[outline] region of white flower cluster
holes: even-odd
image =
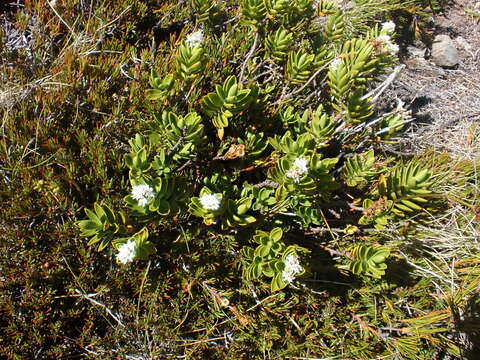
[[[221,202],[215,194],[205,194],[200,197],[199,200],[203,208],[209,210],[218,210],[220,207]]]
[[[377,40],[382,42],[385,49],[393,55],[396,55],[399,51],[399,46],[395,43],[392,41],[391,37],[387,34],[383,34],[379,36],[378,35]]]
[[[186,43],[191,47],[197,46],[202,44],[204,40],[203,31],[204,30],[200,29],[188,35],[186,39]]]
[[[131,239],[124,244],[119,248],[118,253],[116,257],[118,262],[123,263],[121,264],[126,264],[129,262],[133,261],[136,255],[136,245],[135,240]]]
[[[381,32],[384,33],[393,33],[395,30],[395,23],[392,21],[388,21],[383,23],[382,24]]]
[[[133,186],[132,191],[132,198],[136,200],[137,200],[138,204],[143,207],[156,195],[152,187],[146,184],[141,184],[139,185]]]
[[[289,254],[284,261],[285,268],[282,272],[282,280],[288,283],[290,283],[294,280],[296,275],[300,273],[304,270],[302,266],[301,266],[297,255],[295,254]]]
[[[297,183],[300,181],[300,177],[308,172],[308,160],[304,158],[298,157],[294,160],[294,161],[291,168],[286,172],[286,176],[293,179],[293,181]]]
[[[342,59],[338,58],[334,58],[336,59],[332,60],[329,66],[332,71],[333,71],[337,70],[338,66],[342,63]]]

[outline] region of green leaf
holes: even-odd
[[[271,291],[274,292],[278,291],[286,287],[287,285],[287,283],[283,281],[281,273],[277,273],[272,279],[271,284]]]
[[[277,227],[277,228],[272,229],[270,233],[270,238],[273,242],[277,242],[280,241],[283,235],[283,233],[282,229]]]
[[[356,275],[367,275],[375,278],[379,278],[385,274],[386,264],[384,264],[390,253],[390,249],[383,247],[378,247],[363,245],[358,245],[351,250],[352,259],[348,265],[349,270]]]
[[[90,236],[94,235],[103,228],[102,225],[94,221],[90,220],[82,220],[77,222],[77,225],[81,228],[82,232],[82,236]]]

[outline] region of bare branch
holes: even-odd
[[[243,80],[243,77],[245,69],[247,65],[248,61],[252,56],[256,48],[259,37],[259,33],[257,32],[255,36],[254,41],[250,50],[247,54],[245,59],[242,65],[241,71],[239,77],[239,84],[241,84]]]
[[[254,188],[261,188],[269,186],[272,187],[278,187],[279,185],[279,184],[273,181],[269,180],[266,180],[262,182],[257,184],[253,185]]]

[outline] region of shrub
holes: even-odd
[[[9,106],[2,149],[2,200],[2,236],[6,242],[2,256],[5,302],[1,326],[7,336],[0,345],[1,354],[11,358],[81,356],[92,358],[218,358],[311,356],[355,358],[402,355],[408,358],[430,359],[439,349],[459,357],[459,347],[453,338],[457,308],[474,301],[478,258],[467,258],[455,271],[455,280],[463,286],[453,290],[443,280],[444,299],[429,295],[439,291],[436,281],[425,277],[419,248],[412,249],[412,239],[425,232],[426,220],[445,206],[439,174],[446,174],[444,158],[441,167],[429,156],[410,158],[385,151],[411,119],[402,107],[387,111],[376,104],[389,81],[379,84],[395,67],[397,49],[391,22],[375,26],[383,11],[406,10],[400,1],[358,1],[355,7],[328,1],[245,0],[240,2],[195,0],[182,5],[164,2],[159,9],[150,2],[119,2],[114,5],[67,1],[43,8],[41,2],[25,2],[25,10],[17,13],[18,25],[33,30],[37,44],[7,54],[23,66],[7,69],[26,92]],[[457,169],[471,183],[472,167]]]
[[[263,274],[272,278],[271,291],[283,289],[294,278],[281,275],[297,251],[307,251],[301,242],[288,246],[276,235],[267,236],[265,231],[276,230],[275,234],[308,231],[312,225],[327,227],[332,221],[345,232],[353,230],[363,234],[362,241],[366,246],[377,242],[362,229],[372,226],[382,229],[392,224],[397,227],[405,217],[423,213],[432,207],[431,171],[417,160],[402,161],[374,150],[410,120],[407,111],[399,108],[387,114],[376,113],[373,97],[376,78],[392,69],[398,49],[393,40],[395,24],[390,22],[374,26],[365,33],[346,32],[344,10],[332,2],[297,1],[288,5],[281,1],[243,2],[238,6],[228,7],[206,1],[192,3],[192,10],[201,14],[192,25],[185,28],[185,35],[165,58],[175,66],[152,69],[148,96],[153,102],[151,120],[147,120],[147,128],[129,141],[131,151],[125,157],[130,183],[131,194],[124,198],[125,209],[116,212],[106,205],[95,204],[95,213],[87,209],[88,219],[77,222],[84,236],[92,236],[91,245],[98,243],[101,251],[113,240],[115,247],[135,240],[135,251],[144,257],[153,251],[165,232],[178,232],[180,227],[200,237],[233,236],[243,249],[246,279],[261,279]],[[373,261],[383,269],[389,250],[381,250],[382,257],[372,247],[352,252],[355,272],[379,277],[383,272],[373,269]],[[260,244],[255,251],[248,245],[251,240]],[[332,219],[333,209],[341,213],[336,219]]]

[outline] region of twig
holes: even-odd
[[[176,340],[177,341],[181,341],[185,343],[180,346],[190,346],[205,343],[226,339],[225,338],[224,336],[221,337],[216,337],[208,339],[200,340],[192,340],[194,339],[184,340],[186,339]]]
[[[255,188],[261,188],[269,186],[274,187],[278,187],[279,185],[279,184],[271,180],[264,180],[266,181],[252,185]]]
[[[105,53],[114,54],[120,54],[124,53],[120,51],[108,50],[91,50],[93,51],[89,51],[82,53],[78,54],[81,56],[87,56],[101,54]]]
[[[337,234],[342,233],[344,233],[344,229],[336,228],[318,227],[320,228],[313,228],[309,229],[310,231],[304,233],[304,235],[323,234],[323,233],[331,231],[337,233]]]
[[[399,128],[399,127],[411,122],[415,120],[414,118],[408,118],[403,121],[386,128],[384,128],[378,131],[373,135],[376,136],[377,136],[387,132],[391,130],[392,129]]]
[[[404,258],[407,263],[408,264],[413,267],[420,271],[431,275],[432,276],[445,282],[450,285],[450,281],[447,280],[430,270],[423,268],[410,261],[406,255],[401,251],[398,252],[404,257]]]
[[[128,65],[126,64],[121,64],[120,69],[121,73],[126,77],[131,80],[136,81],[140,81],[137,78],[131,75],[124,69],[128,67]]]
[[[137,307],[136,320],[137,324],[139,321],[139,317],[141,300],[144,286],[151,264],[151,260],[149,260],[147,267],[147,268],[145,271],[145,273],[142,279],[141,285],[139,293]]]
[[[382,147],[382,149],[383,151],[397,155],[404,156],[412,156],[417,155],[417,152],[411,151],[404,151],[396,150],[390,147]]]
[[[80,106],[80,107],[83,111],[87,111],[96,114],[115,118],[114,123],[118,121],[118,120],[116,117],[116,115],[107,113],[100,111],[84,108],[81,103]],[[112,125],[110,120],[110,122],[102,126],[102,128],[108,127]],[[124,120],[131,121],[135,121],[135,119],[129,118],[123,118]],[[67,100],[66,103],[71,105],[75,105],[75,104]]]
[[[100,27],[95,31],[97,32],[101,30],[106,27],[107,27],[112,24],[119,20],[122,16],[130,10],[131,6],[132,5],[129,5],[115,18],[106,24]]]
[[[258,69],[266,64],[266,61],[262,61],[260,62],[259,62],[257,66],[252,70],[252,74],[254,74]],[[269,71],[271,71],[271,68],[269,68]],[[257,78],[256,76],[254,79]]]
[[[121,321],[118,316],[119,315],[114,314],[107,306],[100,302],[92,298],[93,296],[98,294],[85,294],[80,291],[81,290],[76,289],[75,290],[79,296],[91,302],[96,305],[103,307],[107,312],[120,326],[125,327],[125,326]]]
[[[55,8],[51,3],[50,1],[47,1],[48,4],[55,14],[60,20],[70,31],[74,36],[76,39],[77,37],[77,36],[75,32],[71,26],[62,18]]]
[[[273,70],[271,69],[268,70],[263,72],[259,74],[252,79],[252,81],[254,81],[261,77],[265,75],[272,74],[273,72]],[[251,72],[253,73],[256,71]]]
[[[251,307],[246,310],[246,312],[249,312],[257,307],[261,305],[266,301],[277,296],[280,293],[276,293],[268,296],[260,301],[257,301],[257,303]]]
[[[233,22],[239,19],[240,18],[240,14],[238,14],[233,17],[233,18],[226,21],[221,24],[214,25],[215,30],[216,29],[220,29],[223,26],[228,25],[228,24]]]
[[[356,206],[352,204],[347,202],[347,206],[348,205],[350,209],[358,211],[364,211],[364,208],[362,207]]]
[[[350,136],[370,128],[379,123],[385,119],[389,116],[393,114],[399,113],[402,111],[400,102],[396,109],[388,113],[384,114],[377,118],[367,123],[363,123],[352,129],[346,132],[346,136]],[[387,128],[381,129],[375,133],[373,133],[373,128],[371,135],[367,136],[357,145],[357,149],[361,148],[365,143],[373,137],[384,133],[390,130],[411,122],[415,119],[407,115],[406,119],[399,123]],[[407,114],[408,112],[403,111]]]
[[[352,284],[343,282],[333,281],[328,280],[312,279],[305,279],[302,281],[306,282],[321,283],[323,283],[334,284],[347,286],[353,288]]]
[[[273,104],[275,106],[280,104],[284,101],[290,98],[304,90],[307,86],[309,86],[312,81],[328,66],[324,65],[318,69],[307,81],[305,84],[304,84],[299,88],[285,95],[282,94],[282,95],[278,101]]]
[[[99,353],[92,350],[90,350],[86,347],[83,347],[83,346],[79,344],[75,341],[75,344],[85,351],[89,354],[93,354],[93,355],[97,356],[101,355]],[[88,346],[90,346],[89,344]],[[85,353],[84,355],[86,355]]]
[[[392,73],[388,76],[386,80],[382,82],[379,86],[362,97],[361,99],[364,100],[370,97],[374,94],[376,95],[370,100],[373,104],[383,92],[390,86],[393,81],[395,81],[401,72],[406,66],[403,64],[401,64],[394,69]]]
[[[332,239],[336,240],[335,235],[334,237],[334,232],[332,231],[330,226],[323,212],[323,211],[320,210],[320,212],[322,216],[324,222],[332,238]],[[338,233],[337,234],[338,236]]]
[[[185,134],[187,129],[186,125],[182,130],[182,135],[177,141],[170,151],[167,153],[167,157],[172,157],[183,143],[185,139]]]
[[[316,77],[326,68],[326,65],[324,65],[318,69],[307,81],[305,84],[304,84],[299,88],[291,93],[286,95],[285,99],[287,99],[301,92],[302,91],[313,82]]]
[[[304,233],[304,235],[309,235],[320,234],[331,231],[335,233],[340,234],[345,232],[345,230],[340,228],[333,228],[320,227],[316,228],[310,228],[309,231]],[[393,232],[397,230],[392,230],[384,229],[380,230],[375,228],[360,228],[359,227],[358,232],[368,233],[373,232],[371,233],[380,232],[389,232],[387,231]]]
[[[388,114],[384,114],[378,118],[367,123],[363,123],[351,130],[351,133],[354,134],[364,130],[365,129],[371,127],[376,124],[384,120],[388,115],[393,114],[391,113],[386,113]]]
[[[177,172],[180,172],[184,170],[184,169],[194,163],[193,162],[192,160],[191,160],[189,160],[186,162],[181,166],[177,169]]]
[[[292,317],[289,316],[288,318],[290,321],[292,323],[299,333],[303,335],[304,334],[304,330],[303,332],[302,330]]]
[[[250,50],[247,54],[245,59],[242,65],[238,83],[241,84],[243,80],[243,77],[245,69],[247,65],[248,60],[250,59],[254,52],[258,41],[259,35],[258,31],[255,36],[254,41]]]

